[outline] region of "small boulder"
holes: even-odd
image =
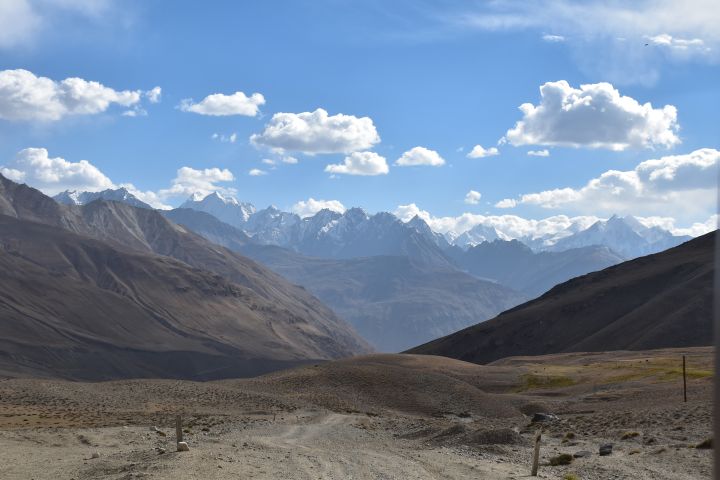
[[[696,445],[695,449],[713,449],[713,438],[709,438],[705,440]]]
[[[532,418],[531,422],[534,423],[550,422],[558,420],[558,418],[556,415],[545,413],[535,413]]]
[[[91,455],[91,459],[96,459],[100,457],[99,453],[97,452],[93,452]]]
[[[606,456],[612,454],[613,448],[613,444],[605,444],[599,447],[599,455],[602,456]]]
[[[572,455],[576,458],[582,458],[589,457],[593,454],[591,452],[586,450],[583,450],[581,451],[576,452]]]
[[[166,449],[161,447],[159,447],[156,449],[159,455],[161,455],[165,453],[166,453]]]
[[[178,442],[177,445],[177,451],[180,452],[189,451],[189,447],[187,443],[185,442]]]
[[[569,454],[564,453],[550,458],[549,461],[550,465],[552,466],[569,465],[573,460],[573,456]]]

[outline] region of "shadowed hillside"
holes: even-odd
[[[661,253],[643,257],[574,279],[557,286],[539,298],[503,313],[496,318],[415,348],[409,352],[446,356],[484,364],[508,356],[580,351],[633,350],[672,347],[711,345],[712,341],[712,311],[715,233],[711,233]]]

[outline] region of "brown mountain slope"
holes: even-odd
[[[712,341],[712,307],[715,233],[708,234],[666,251],[627,262],[565,282],[537,299],[505,312],[493,319],[412,349],[411,353],[440,355],[478,363],[487,363],[504,357],[522,355],[538,355],[561,352],[653,349],[658,348],[711,345]]]
[[[104,243],[57,228],[0,215],[0,269],[3,273],[0,294],[0,369],[17,373],[91,379],[152,376],[192,378],[211,378],[256,374],[313,359],[339,358],[368,350],[351,329],[329,313],[314,311],[301,303],[290,304],[284,299],[265,298],[249,288],[233,283],[218,275],[191,267],[171,258],[119,250]],[[251,279],[262,283],[265,279],[258,277]]]
[[[134,207],[118,202],[96,201],[84,206],[60,205],[37,190],[25,185],[18,185],[0,175],[0,213],[21,219],[36,221],[62,228],[109,243],[115,248],[127,251],[153,253],[174,258],[196,268],[215,273],[252,290],[262,298],[307,319],[317,319],[322,322],[342,324],[335,314],[318,300],[302,288],[291,284],[275,273],[250,259],[211,242],[189,230],[168,220],[157,211]],[[359,348],[355,353],[367,353],[371,349],[357,336],[356,341]]]

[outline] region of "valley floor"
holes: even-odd
[[[622,479],[711,479],[712,450],[694,448],[711,435],[712,348],[560,355],[505,359],[485,367],[437,357],[378,355],[300,368],[253,379],[201,383],[154,380],[84,383],[31,379],[0,380],[0,479],[209,479],[244,478],[271,479],[427,479],[530,478],[531,439],[540,424],[530,424],[531,412],[557,413],[558,419],[544,424],[539,478]],[[174,414],[183,413],[189,452],[175,452]],[[592,453],[565,466],[549,466],[549,458],[560,453],[573,453],[586,450]],[[689,402],[682,402],[681,356],[688,354]],[[603,443],[614,443],[612,455],[600,457],[597,448]]]

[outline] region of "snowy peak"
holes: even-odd
[[[108,189],[100,192],[74,191],[65,191],[58,194],[53,197],[54,200],[60,203],[71,205],[84,205],[92,202],[98,200],[114,201],[124,203],[136,207],[149,209],[153,208],[150,205],[140,200],[125,188],[122,187],[117,189]]]
[[[425,220],[416,215],[412,219],[407,222],[406,225],[413,229],[421,235],[432,242],[437,246],[443,249],[447,248],[451,245],[446,238],[441,234],[432,230]]]
[[[629,259],[654,253],[676,246],[690,239],[690,237],[682,236],[673,236],[670,232],[658,227],[648,227],[642,224],[637,218],[630,216],[622,217],[614,215],[607,220],[599,220],[588,228],[559,240],[549,250],[558,251],[594,245],[600,245],[605,246]]]
[[[464,249],[477,245],[484,242],[491,242],[495,240],[508,240],[509,238],[497,231],[494,227],[480,224],[455,238],[454,244]]]
[[[182,204],[179,208],[188,208],[211,214],[222,221],[238,228],[242,228],[247,221],[256,210],[254,206],[249,203],[239,202],[236,198],[223,195],[216,191],[204,196],[198,193],[191,195],[189,199]]]

